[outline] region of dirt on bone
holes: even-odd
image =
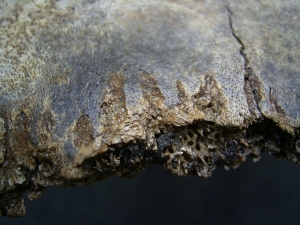
[[[151,164],[163,165],[170,173],[180,176],[195,176],[209,177],[217,167],[236,168],[249,156],[256,162],[264,150],[277,157],[284,157],[299,164],[300,141],[299,51],[300,42],[298,37],[300,8],[298,0],[246,2],[239,0],[229,2],[208,0],[202,1],[176,1],[118,0],[110,2],[105,0],[18,1],[2,0],[0,4],[0,85],[0,214],[10,216],[19,216],[25,213],[21,195],[26,192],[30,199],[38,198],[47,187],[53,185],[66,187],[91,183],[109,176],[134,177]]]

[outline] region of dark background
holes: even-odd
[[[13,219],[4,217],[0,219],[0,224],[20,224],[25,225],[30,224],[41,224],[45,225],[52,224],[144,224],[270,224],[300,224],[300,165],[294,164],[284,159],[279,160],[264,153],[261,160],[254,164],[251,159],[247,159],[246,163],[241,164],[238,169],[226,171],[222,168],[218,168],[209,179],[205,179],[197,177],[175,177],[166,172],[162,167],[156,166],[150,167],[135,179],[110,178],[89,186],[84,186],[73,188],[62,188],[52,187],[48,188],[41,198],[33,201],[26,199],[27,213],[25,217]]]

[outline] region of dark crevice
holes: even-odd
[[[228,3],[225,7],[229,14],[228,16],[230,29],[233,36],[240,45],[240,51],[239,51],[244,60],[244,68],[245,72],[244,76],[245,82],[248,81],[250,85],[254,99],[256,103],[256,107],[261,113],[261,109],[259,108],[259,104],[260,100],[258,96],[258,93],[254,90],[256,90],[253,86],[253,82],[251,78],[253,78],[253,69],[249,67],[250,60],[246,57],[245,50],[245,46],[241,39],[237,36],[233,27],[233,24],[232,19],[233,13],[230,8]],[[247,98],[249,98],[248,95]]]
[[[3,144],[4,150],[3,163],[4,164],[4,162],[6,162],[7,157],[9,150],[10,152],[9,147],[10,149],[9,142],[9,131],[8,133],[9,129],[9,122],[7,117],[2,117],[4,122],[4,127],[5,131],[4,136],[4,146]],[[1,165],[0,167],[1,168],[3,165]]]
[[[229,5],[225,5],[225,7],[227,10],[229,14],[229,16],[228,14],[230,28],[233,36],[241,46],[240,50],[240,54],[243,56],[244,60],[244,67],[246,72],[246,74],[248,69],[252,69],[250,68],[248,68],[249,62],[249,61],[246,56],[244,52],[245,48],[245,46],[243,42],[241,40],[236,34],[233,27],[232,20],[232,16],[233,14],[229,7]]]

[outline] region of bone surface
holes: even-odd
[[[64,187],[91,183],[109,176],[133,177],[152,164],[162,165],[171,173],[181,176],[196,175],[209,178],[216,167],[235,168],[249,156],[258,161],[261,151],[267,151],[277,157],[286,157],[293,162],[299,163],[300,143],[299,131],[300,121],[300,6],[297,0],[283,1],[215,1],[209,0],[203,1],[89,0],[33,1],[21,0],[17,1],[2,0],[0,6],[0,216],[21,216],[25,214],[22,193],[26,192],[30,199],[38,198],[47,186],[55,185]]]

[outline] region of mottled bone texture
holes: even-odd
[[[91,0],[32,1],[26,0],[13,1],[3,0],[0,4],[0,205],[0,215],[21,216],[26,212],[21,194],[25,191],[30,199],[38,198],[46,187],[51,185],[66,186],[86,184],[111,176],[134,177],[150,164],[160,164],[174,174],[182,176],[196,175],[208,177],[217,166],[236,167],[249,155],[255,160],[259,159],[261,151],[268,151],[278,157],[285,157],[298,164],[300,156],[299,128],[300,124],[300,50],[300,7],[298,0],[282,1],[217,1],[207,0],[201,1]]]

